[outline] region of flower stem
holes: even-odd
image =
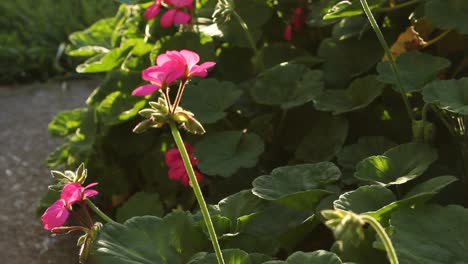
[[[407,111],[408,115],[411,120],[415,120],[411,106],[407,97],[399,71],[392,54],[388,45],[378,25],[366,0],[360,0],[361,4],[366,15],[371,25],[375,32],[380,43],[383,48],[388,59],[390,63],[391,68],[394,74],[398,84],[399,89]]]
[[[441,34],[434,38],[428,41],[423,44],[423,48],[425,48],[437,42],[443,38],[453,30],[451,29],[449,29],[445,31],[441,33]]]
[[[90,208],[104,220],[108,223],[117,223],[113,220],[98,208],[91,200],[87,199],[86,198],[86,202]]]
[[[375,231],[376,231],[382,241],[387,252],[387,255],[390,262],[390,264],[398,264],[399,262],[396,252],[394,248],[391,240],[385,230],[380,224],[379,222],[372,217],[367,215],[360,215],[361,219],[372,226]]]
[[[172,112],[173,113],[175,113],[176,109],[179,106],[184,90],[187,83],[187,80],[182,80],[180,83],[175,100],[173,105]]]
[[[396,10],[415,4],[421,2],[421,0],[413,0],[390,7],[385,7],[373,9],[376,11],[374,12],[387,12]]]
[[[169,122],[169,123],[173,137],[181,155],[184,163],[185,168],[189,176],[190,182],[196,197],[199,205],[207,228],[212,242],[215,253],[217,258],[218,264],[225,264],[222,254],[221,249],[218,242],[216,233],[205,201],[200,187],[198,183],[197,179],[188,154],[181,136],[179,131],[174,122]]]

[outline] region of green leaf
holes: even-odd
[[[414,52],[406,52],[397,57],[396,64],[399,70],[403,85],[406,92],[413,92],[420,91],[425,84],[435,79],[440,71],[450,66],[450,61],[444,58],[434,56],[416,51]],[[391,84],[395,91],[399,92],[397,79],[395,77],[388,61],[385,61],[378,64],[377,69],[379,73],[378,79],[384,83]]]
[[[464,0],[428,0],[425,5],[425,14],[427,17],[433,24],[435,26],[442,29],[454,29],[463,34],[468,34],[468,18],[466,15],[468,12],[468,2]]]
[[[366,158],[370,156],[378,155],[382,154],[389,149],[396,146],[397,144],[389,140],[384,137],[378,136],[372,136],[370,137],[363,137],[359,138],[355,144],[348,145],[343,148],[337,155],[338,163],[345,168],[354,170],[357,163]]]
[[[384,85],[376,80],[375,76],[370,75],[365,77],[354,80],[346,90],[325,90],[315,98],[314,103],[317,110],[333,112],[334,115],[355,111],[364,108],[374,101],[377,97],[381,95],[383,91]]]
[[[196,226],[188,213],[177,211],[166,216],[162,219],[154,216],[135,217],[128,220],[123,224],[115,223],[109,223],[105,225],[100,230],[97,238],[93,245],[92,256],[98,263],[126,264],[145,263],[143,264],[185,263],[195,253],[204,250],[208,247],[208,242],[205,236],[200,229]]]
[[[387,151],[381,156],[372,156],[358,163],[356,169],[355,177],[361,180],[370,181],[383,186],[399,184],[402,184],[415,178],[421,175],[429,166],[433,162],[437,159],[437,151],[428,145],[416,143],[407,143],[393,148]]]
[[[119,222],[123,222],[135,216],[142,216],[146,215],[161,216],[163,215],[164,211],[162,204],[157,193],[152,193],[138,192],[129,198],[121,207],[117,209],[116,217]]]
[[[358,214],[375,211],[395,201],[396,198],[392,191],[382,186],[374,185],[369,185],[367,186],[362,186],[355,190],[347,192],[341,195],[338,200],[335,200],[333,204],[335,209],[339,209],[347,211],[351,211]]]
[[[263,59],[263,66],[267,69],[282,63],[287,62],[296,63],[296,62],[305,64],[310,67],[315,66],[323,61],[316,57],[311,56],[307,51],[296,47],[288,43],[274,43],[267,46],[263,47],[261,51],[259,56]]]
[[[225,117],[226,115],[225,110],[231,106],[238,100],[242,93],[242,90],[238,89],[235,84],[228,82],[223,82],[212,79],[204,79],[193,85],[190,83],[185,90],[181,105],[184,109],[194,113],[196,119],[202,123],[207,124],[213,123]]]
[[[336,23],[333,27],[332,35],[334,39],[338,40],[342,40],[357,36],[359,36],[365,32],[365,30],[369,27],[369,23],[366,17],[362,16],[357,16],[353,17],[349,17],[341,19],[339,23]]]
[[[98,53],[108,52],[112,47],[111,40],[114,29],[116,23],[114,18],[105,18],[100,20],[99,20],[85,30],[72,33],[69,37],[70,42],[72,45],[72,50],[67,53],[72,56],[89,56],[94,55]]]
[[[468,78],[463,78],[459,80],[440,80],[434,81],[425,86],[423,90],[423,98],[426,103],[430,103],[437,104],[441,108],[451,112],[466,115],[468,114]]]
[[[123,3],[121,4],[133,5],[137,4],[141,2],[145,2],[145,0],[115,0],[118,2]]]
[[[209,133],[200,141],[196,144],[194,154],[199,161],[198,168],[204,173],[210,175],[218,175],[224,177],[231,177],[235,172],[241,168],[251,168],[256,165],[259,155],[263,153],[264,149],[264,144],[260,137],[253,133],[243,133],[240,131],[225,131],[221,132]]]
[[[313,210],[321,198],[333,192],[324,189],[326,185],[336,181],[340,178],[341,174],[340,170],[332,163],[328,162],[313,164],[306,164],[276,168],[268,175],[261,176],[255,179],[252,184],[253,186],[252,193],[265,200],[272,200],[299,210]]]
[[[207,36],[200,33],[188,32],[179,32],[174,35],[163,37],[157,41],[152,51],[151,50],[150,58],[153,65],[155,62],[157,55],[161,54],[169,50],[180,50],[189,48],[192,51],[198,53],[200,57],[202,62],[215,60],[215,49],[212,38]]]
[[[285,63],[264,72],[259,76],[250,90],[253,99],[258,103],[268,105],[277,105],[284,109],[288,109],[294,107],[302,105],[313,100],[313,98],[321,92],[323,88],[322,76],[322,72],[318,70],[309,70],[305,65]]]
[[[442,189],[448,185],[456,181],[458,179],[453,176],[439,176],[418,185],[405,195],[403,199],[393,202],[385,206],[374,212],[369,212],[368,214],[379,220],[384,219],[390,217],[391,213],[400,208],[412,207],[418,204],[424,203],[429,200],[435,195]]]
[[[445,207],[434,205],[414,209],[398,210],[392,215],[391,222],[392,233],[391,238],[401,264],[427,263],[434,264],[459,263],[468,263],[468,230],[466,227],[468,224],[468,210],[462,207],[453,205]]]
[[[383,52],[381,47],[373,32],[372,33],[368,33],[359,38],[350,38],[342,40],[337,40],[333,38],[325,39],[320,45],[318,52],[319,57],[323,58],[324,62],[323,67],[325,84],[330,88],[337,89],[342,89],[348,86],[350,81],[354,78],[366,72],[376,64],[383,57]]]
[[[141,110],[146,104],[146,99],[139,97],[131,96],[120,91],[116,91],[108,95],[97,107],[97,112],[102,121],[107,125],[113,125],[124,122],[137,115],[139,110]]]
[[[237,249],[225,249],[221,251],[226,264],[260,264],[266,261],[271,259],[271,257],[264,255],[256,253],[249,254],[244,251]],[[187,264],[217,264],[218,262],[215,253],[208,253],[202,252],[194,256]]]
[[[267,6],[264,0],[252,0],[248,1],[240,0],[234,0],[234,8],[237,13],[247,25],[252,38],[256,41],[261,37],[262,33],[261,26],[265,24],[270,18],[273,13],[273,10]],[[239,47],[245,47],[252,48],[244,30],[241,26],[237,18],[232,15],[227,21],[220,21],[217,26],[221,34],[215,34],[217,35],[221,35],[223,40],[231,45]]]
[[[79,73],[87,73],[106,72],[114,69],[120,66],[125,59],[125,58],[128,53],[132,48],[131,46],[127,46],[123,47],[114,49],[109,52],[105,53],[101,53],[94,56],[85,61],[84,63],[77,66],[76,71]]]
[[[295,157],[300,160],[313,163],[314,162],[326,161],[331,159],[338,153],[345,141],[348,134],[348,124],[347,120],[341,117],[336,117],[322,116],[314,121],[314,126],[304,138],[297,148],[295,153]]]
[[[69,110],[61,112],[55,116],[53,120],[48,124],[48,129],[53,136],[58,136],[63,137],[72,133],[80,126],[81,122],[81,117],[84,110],[82,107],[77,109]]]
[[[333,19],[359,15],[363,14],[362,4],[358,1],[340,1],[332,7],[327,13],[324,17],[324,19]],[[383,0],[367,0],[368,4],[371,10],[377,8],[387,1]]]
[[[323,250],[319,250],[312,252],[296,252],[289,256],[286,261],[268,261],[263,264],[341,264],[343,263],[337,255],[333,253]]]

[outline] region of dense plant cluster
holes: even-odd
[[[102,17],[113,15],[118,5],[111,1],[105,0],[82,0],[78,1],[60,0],[43,0],[39,1],[29,0],[17,0],[13,1],[0,1],[0,26],[0,83],[9,83],[15,81],[31,81],[44,80],[58,73],[69,72],[78,64],[78,59],[73,60],[64,55],[64,45],[60,45],[66,43],[67,36],[74,31],[84,29]]]
[[[76,68],[79,73],[105,73],[105,79],[88,98],[87,107],[60,112],[48,126],[52,134],[64,138],[65,143],[49,156],[47,164],[55,168],[73,168],[85,161],[90,181],[99,183],[97,201],[117,222],[111,220],[92,204],[88,202],[108,224],[88,226],[89,243],[81,243],[83,252],[89,252],[97,263],[222,263],[210,245],[219,242],[226,263],[258,264],[291,263],[461,263],[468,262],[468,209],[463,208],[468,202],[468,87],[467,70],[468,0],[371,0],[367,1],[309,0],[157,0],[153,1],[121,0],[122,4],[114,17],[102,19],[87,29],[70,35],[69,55],[88,56],[88,60]],[[79,180],[70,177],[52,187],[41,202],[41,213],[55,201],[65,200],[58,191]],[[209,206],[204,211],[197,181]],[[185,148],[176,125],[184,129]],[[214,230],[210,229],[205,213],[209,214]]]

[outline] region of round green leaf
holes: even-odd
[[[99,116],[104,124],[109,125],[113,125],[121,123],[137,115],[139,110],[141,110],[146,104],[147,100],[140,97],[132,96],[119,91],[111,93],[98,105],[96,109]]]
[[[123,222],[135,216],[153,215],[154,216],[162,216],[164,212],[161,202],[157,193],[152,193],[138,192],[129,198],[121,207],[117,209],[116,217],[119,222]]]
[[[444,58],[434,56],[416,51],[417,52],[406,52],[397,57],[396,62],[405,91],[410,92],[420,91],[425,84],[435,79],[440,71],[450,66],[450,61]],[[399,92],[397,80],[388,61],[385,61],[378,64],[377,69],[379,73],[378,79],[384,83],[391,84],[394,89]]]
[[[464,0],[428,0],[425,5],[425,14],[429,20],[433,23],[434,26],[444,29],[454,29],[458,31],[463,34],[468,34],[468,2]]]
[[[207,124],[213,123],[225,117],[227,115],[224,111],[235,103],[241,95],[242,91],[236,87],[232,82],[223,82],[212,79],[204,79],[195,84],[189,83],[184,92],[183,98],[180,105],[186,110],[194,113],[196,119],[202,123]]]
[[[314,103],[317,110],[325,111],[329,111],[336,115],[354,111],[364,108],[374,101],[383,92],[384,85],[376,80],[375,76],[370,75],[366,77],[357,79],[351,83],[347,90],[325,90],[315,98]]]
[[[240,131],[226,131],[222,132],[208,133],[201,141],[196,144],[194,154],[199,161],[198,168],[204,173],[210,175],[218,175],[224,177],[232,176],[235,172],[241,168],[251,168],[256,165],[259,155],[263,153],[264,149],[264,144],[260,137],[253,133],[243,133]]]
[[[429,166],[433,162],[437,159],[437,151],[428,145],[417,143],[407,143],[393,148],[387,151],[381,156],[373,156],[365,159],[357,164],[355,177],[361,180],[370,181],[385,186],[389,185],[402,184],[415,178],[421,175]]]
[[[343,263],[337,255],[331,252],[323,250],[319,250],[312,252],[296,252],[289,256],[286,261],[268,261],[263,264],[341,264]]]
[[[468,224],[468,210],[462,207],[453,205],[445,207],[434,205],[413,209],[399,210],[394,213],[391,218],[392,234],[391,238],[401,264],[427,263],[434,264],[440,264],[455,263],[459,264],[468,263],[468,230],[466,227]]]
[[[128,220],[123,224],[115,223],[109,223],[105,225],[100,230],[97,238],[93,245],[92,254],[97,263],[108,264],[133,264],[137,263],[146,264],[184,263],[195,253],[206,249],[208,245],[208,241],[200,228],[196,227],[189,214],[180,211],[169,214],[162,219],[154,216],[135,217]]]
[[[314,127],[302,140],[302,141],[297,148],[294,156],[299,160],[313,163],[314,162],[319,162],[332,159],[339,151],[344,143],[348,134],[348,123],[346,119],[342,117],[332,117],[328,116],[322,116],[314,121]]]
[[[437,104],[441,108],[451,112],[466,115],[468,114],[468,78],[463,78],[459,80],[438,80],[430,83],[424,87],[423,92],[423,98],[425,102],[430,103]]]
[[[340,20],[341,21],[337,23],[333,26],[332,37],[338,40],[343,40],[352,37],[361,35],[369,26],[368,19],[363,16],[355,16],[353,17],[347,17]]]
[[[327,184],[337,181],[341,175],[340,170],[332,163],[326,162],[314,164],[306,164],[276,168],[268,175],[260,176],[253,181],[253,187],[252,192],[259,197],[263,199],[276,201],[296,209],[313,210],[322,197],[331,193],[333,193],[324,189]]]
[[[392,191],[382,186],[372,185],[362,186],[355,190],[345,193],[340,196],[338,200],[334,201],[334,208],[349,211],[360,214],[377,210],[395,201],[396,198]]]
[[[270,69],[261,74],[255,82],[250,91],[253,98],[257,103],[269,105],[277,105],[284,109],[286,109],[302,105],[313,100],[313,98],[321,92],[323,88],[322,76],[322,72],[317,70],[309,70],[306,66],[299,64],[292,64],[286,63]]]
[[[262,254],[254,253],[250,254],[238,249],[223,249],[222,252],[224,260],[226,264],[260,264],[271,259],[271,257]],[[217,264],[218,262],[215,253],[207,253],[203,252],[195,255],[187,264]]]
[[[80,126],[82,114],[86,109],[81,108],[69,110],[58,113],[54,118],[49,124],[48,129],[51,134],[55,136],[59,136],[63,137],[72,133]]]
[[[391,203],[383,207],[376,211],[368,213],[378,220],[388,218],[395,210],[406,207],[411,207],[418,204],[424,203],[429,200],[435,195],[442,189],[448,185],[456,181],[458,179],[453,176],[440,176],[422,183],[416,186],[409,192],[400,200]]]
[[[261,51],[259,56],[263,59],[263,66],[267,69],[282,63],[287,62],[300,62],[305,64],[310,67],[314,66],[322,62],[322,60],[318,58],[312,56],[305,50],[298,48],[294,46],[289,43],[273,43],[273,44],[263,47]]]
[[[370,156],[378,155],[382,154],[389,149],[397,145],[397,144],[389,140],[384,137],[376,136],[372,136],[370,137],[363,137],[359,138],[355,144],[348,145],[343,148],[337,155],[338,163],[345,168],[354,170],[357,163],[362,160]]]

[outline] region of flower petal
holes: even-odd
[[[144,17],[148,20],[150,20],[157,16],[159,14],[160,10],[160,5],[161,7],[160,1],[156,1],[146,9],[144,13]]]
[[[179,8],[191,6],[193,2],[193,0],[166,0],[165,2],[170,5],[172,5]]]
[[[132,93],[133,96],[144,96],[148,95],[152,93],[161,87],[160,85],[154,84],[147,84],[142,86],[141,86],[135,89]]]
[[[195,52],[188,50],[181,50],[180,53],[182,55],[186,62],[189,72],[191,71],[192,67],[196,65],[200,60],[200,59],[199,55]]]
[[[176,9],[171,9],[164,13],[162,17],[161,16],[160,25],[163,27],[170,27],[174,22],[174,18],[177,11]]]
[[[86,198],[94,196],[99,194],[98,191],[94,190],[90,189],[92,190],[85,190],[83,193],[83,198],[86,199]]]
[[[167,70],[167,67],[164,67],[164,65],[162,66],[153,66],[149,67],[142,71],[142,79],[147,81],[159,83],[159,84],[163,82],[163,79]]]
[[[165,155],[165,162],[167,166],[171,167],[175,167],[180,166],[180,165],[182,162],[182,158],[178,149],[176,148],[172,148],[168,150]]]
[[[66,207],[66,202],[64,199],[60,199],[55,202],[48,208],[47,209],[41,217],[42,224],[44,229],[49,230],[53,229],[53,228],[61,226],[65,223],[68,218],[69,214],[69,212]]]
[[[63,187],[60,198],[65,201],[67,206],[71,205],[76,202],[81,200],[82,198],[82,192],[83,188],[81,184],[77,182],[72,182],[74,183],[68,183]]]
[[[285,29],[283,35],[283,39],[287,41],[291,41],[292,37],[292,25],[290,24],[288,24]]]
[[[174,24],[179,25],[186,24],[190,22],[192,17],[191,16],[190,14],[180,10],[177,10],[174,17]]]

